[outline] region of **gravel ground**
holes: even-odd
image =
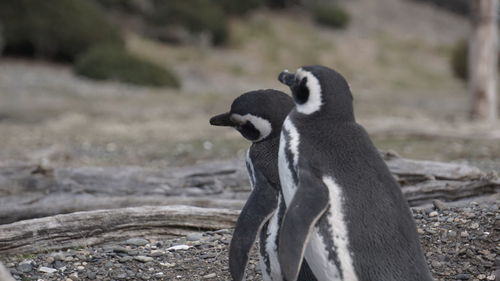
[[[85,248],[31,255],[4,256],[0,259],[10,270],[16,280],[61,280],[65,281],[78,280],[230,280],[227,265],[227,247],[231,237],[230,229],[200,234],[194,234],[173,240],[155,241],[138,238],[132,238],[125,241]],[[426,256],[436,281],[469,280],[474,281],[485,280],[495,280],[495,266],[498,274],[500,270],[500,258],[496,256],[500,253],[499,221],[500,217],[498,205],[480,205],[473,203],[467,206],[459,208],[447,208],[435,203],[435,210],[413,210]],[[261,280],[255,248],[249,264],[248,280]]]

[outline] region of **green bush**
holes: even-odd
[[[341,29],[346,28],[350,21],[350,16],[348,12],[341,6],[337,4],[331,3],[326,3],[324,2],[313,5],[311,11],[316,22],[322,25],[329,26],[334,28]]]
[[[99,80],[115,80],[133,84],[155,86],[180,87],[179,81],[173,73],[157,65],[134,56],[128,53],[122,48],[114,46],[95,46],[79,57],[76,62],[74,70],[76,74]]]
[[[106,20],[105,14],[95,2],[86,0],[17,0],[13,1],[5,0],[0,0],[0,24],[3,28],[5,43],[5,53],[9,54],[40,57],[64,61],[73,61],[77,55],[83,52],[91,46],[100,43],[110,43],[120,45],[124,44],[120,32]]]
[[[243,1],[227,0],[212,0],[213,5],[217,5],[221,7],[223,11],[227,12],[227,13],[239,15],[247,13],[257,8],[261,7],[265,5],[267,1],[265,0],[247,0]]]
[[[211,40],[214,45],[222,45],[227,41],[229,33],[227,18],[220,6],[213,4],[212,0],[171,0],[167,1],[159,0],[154,0],[154,11],[150,18],[152,22],[159,25],[172,24],[178,24],[186,27],[189,31],[197,33],[202,32],[208,32],[211,36]]]
[[[466,40],[462,40],[457,43],[452,52],[451,61],[451,67],[455,76],[458,78],[465,80],[468,78],[468,43]],[[499,56],[497,65],[500,72],[500,50],[499,52]]]

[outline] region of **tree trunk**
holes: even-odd
[[[498,109],[496,88],[498,53],[498,35],[497,20],[498,0],[472,0],[472,32],[469,44],[469,77],[470,113],[472,119],[483,120],[493,122],[498,118]]]

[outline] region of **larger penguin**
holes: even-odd
[[[295,74],[282,72],[278,79],[291,88],[296,105],[284,122],[279,149],[279,169],[282,188],[287,207],[280,234],[279,259],[285,279],[289,281],[296,280],[298,270],[304,255],[318,280],[367,281],[430,281],[432,278],[420,246],[413,217],[399,186],[363,128],[355,121],[352,104],[353,100],[349,85],[338,72],[322,66],[310,66],[299,68]]]
[[[279,229],[285,210],[285,205],[281,193],[278,171],[278,157],[279,137],[283,121],[294,105],[290,96],[275,90],[259,90],[246,93],[235,99],[229,112],[212,117],[210,123],[217,126],[231,126],[238,130],[244,137],[253,142],[247,153],[246,163],[252,187],[252,192],[238,219],[232,240],[230,245],[229,262],[230,273],[235,281],[241,281],[244,276],[244,271],[248,261],[248,254],[260,230],[260,259],[263,278],[266,281],[283,281],[278,260],[278,245]],[[300,272],[299,280],[308,281],[317,281],[305,262]]]

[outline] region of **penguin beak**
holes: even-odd
[[[295,78],[295,74],[293,73],[291,73],[286,70],[282,72],[281,72],[278,77],[278,80],[282,83],[290,87],[294,84]]]
[[[209,122],[210,122],[211,125],[218,126],[234,126],[235,124],[230,119],[230,113],[228,112],[226,113],[220,114],[212,117]]]

